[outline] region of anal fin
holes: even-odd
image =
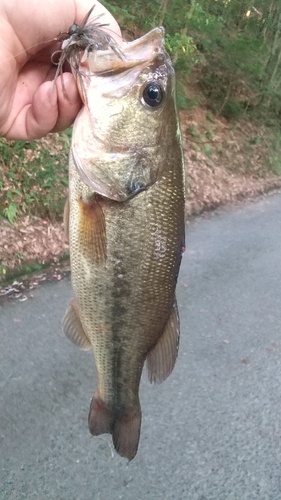
[[[148,373],[148,377],[151,383],[161,383],[169,376],[173,369],[178,355],[179,337],[179,319],[176,299],[175,301],[170,316],[165,326],[163,333],[156,344],[147,355],[146,362]]]
[[[64,333],[69,340],[79,348],[83,350],[88,350],[91,348],[91,344],[83,329],[77,308],[76,302],[73,298],[66,311],[62,321],[62,328]]]

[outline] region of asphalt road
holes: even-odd
[[[24,302],[10,301],[0,308],[0,499],[81,500],[281,500],[281,300],[280,274],[281,247],[281,195],[277,193],[253,202],[248,202],[199,217],[190,223],[187,230],[187,246],[178,286],[178,299],[181,317],[181,341],[179,357],[175,370],[168,380],[160,386],[150,386],[144,373],[141,389],[143,418],[140,445],[137,457],[130,463],[113,453],[110,436],[92,437],[86,428],[89,404],[97,383],[92,354],[78,351],[60,332],[60,321],[71,296],[69,280],[48,284],[32,291],[33,297]]]

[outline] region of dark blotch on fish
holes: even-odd
[[[126,193],[128,196],[132,196],[136,194],[144,189],[145,189],[145,184],[136,182],[133,181],[133,182],[128,183],[126,187]]]

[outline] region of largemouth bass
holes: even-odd
[[[66,336],[81,349],[93,349],[100,384],[90,406],[89,429],[93,435],[111,432],[116,452],[130,460],[135,456],[138,448],[141,420],[139,385],[145,360],[150,382],[161,382],[171,373],[177,357],[179,340],[179,321],[175,293],[177,279],[184,243],[184,175],[180,133],[175,101],[174,69],[164,47],[164,30],[157,28],[139,39],[128,43],[124,42],[117,47],[88,48],[72,52],[70,58],[84,104],[74,124],[69,165],[69,201],[66,207],[65,220],[69,235],[72,281],[74,297],[65,314],[62,325]]]

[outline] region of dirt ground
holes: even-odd
[[[180,114],[187,183],[186,208],[187,217],[242,198],[255,196],[281,186],[281,175],[270,170],[265,164],[269,146],[264,130],[256,128],[248,122],[232,127],[222,119],[214,119],[208,120],[207,112],[198,108]],[[32,218],[25,216],[12,225],[4,219],[0,219],[0,284],[22,272],[26,272],[52,264],[58,265],[68,254],[68,247],[63,228],[63,222],[52,222],[46,219]]]

